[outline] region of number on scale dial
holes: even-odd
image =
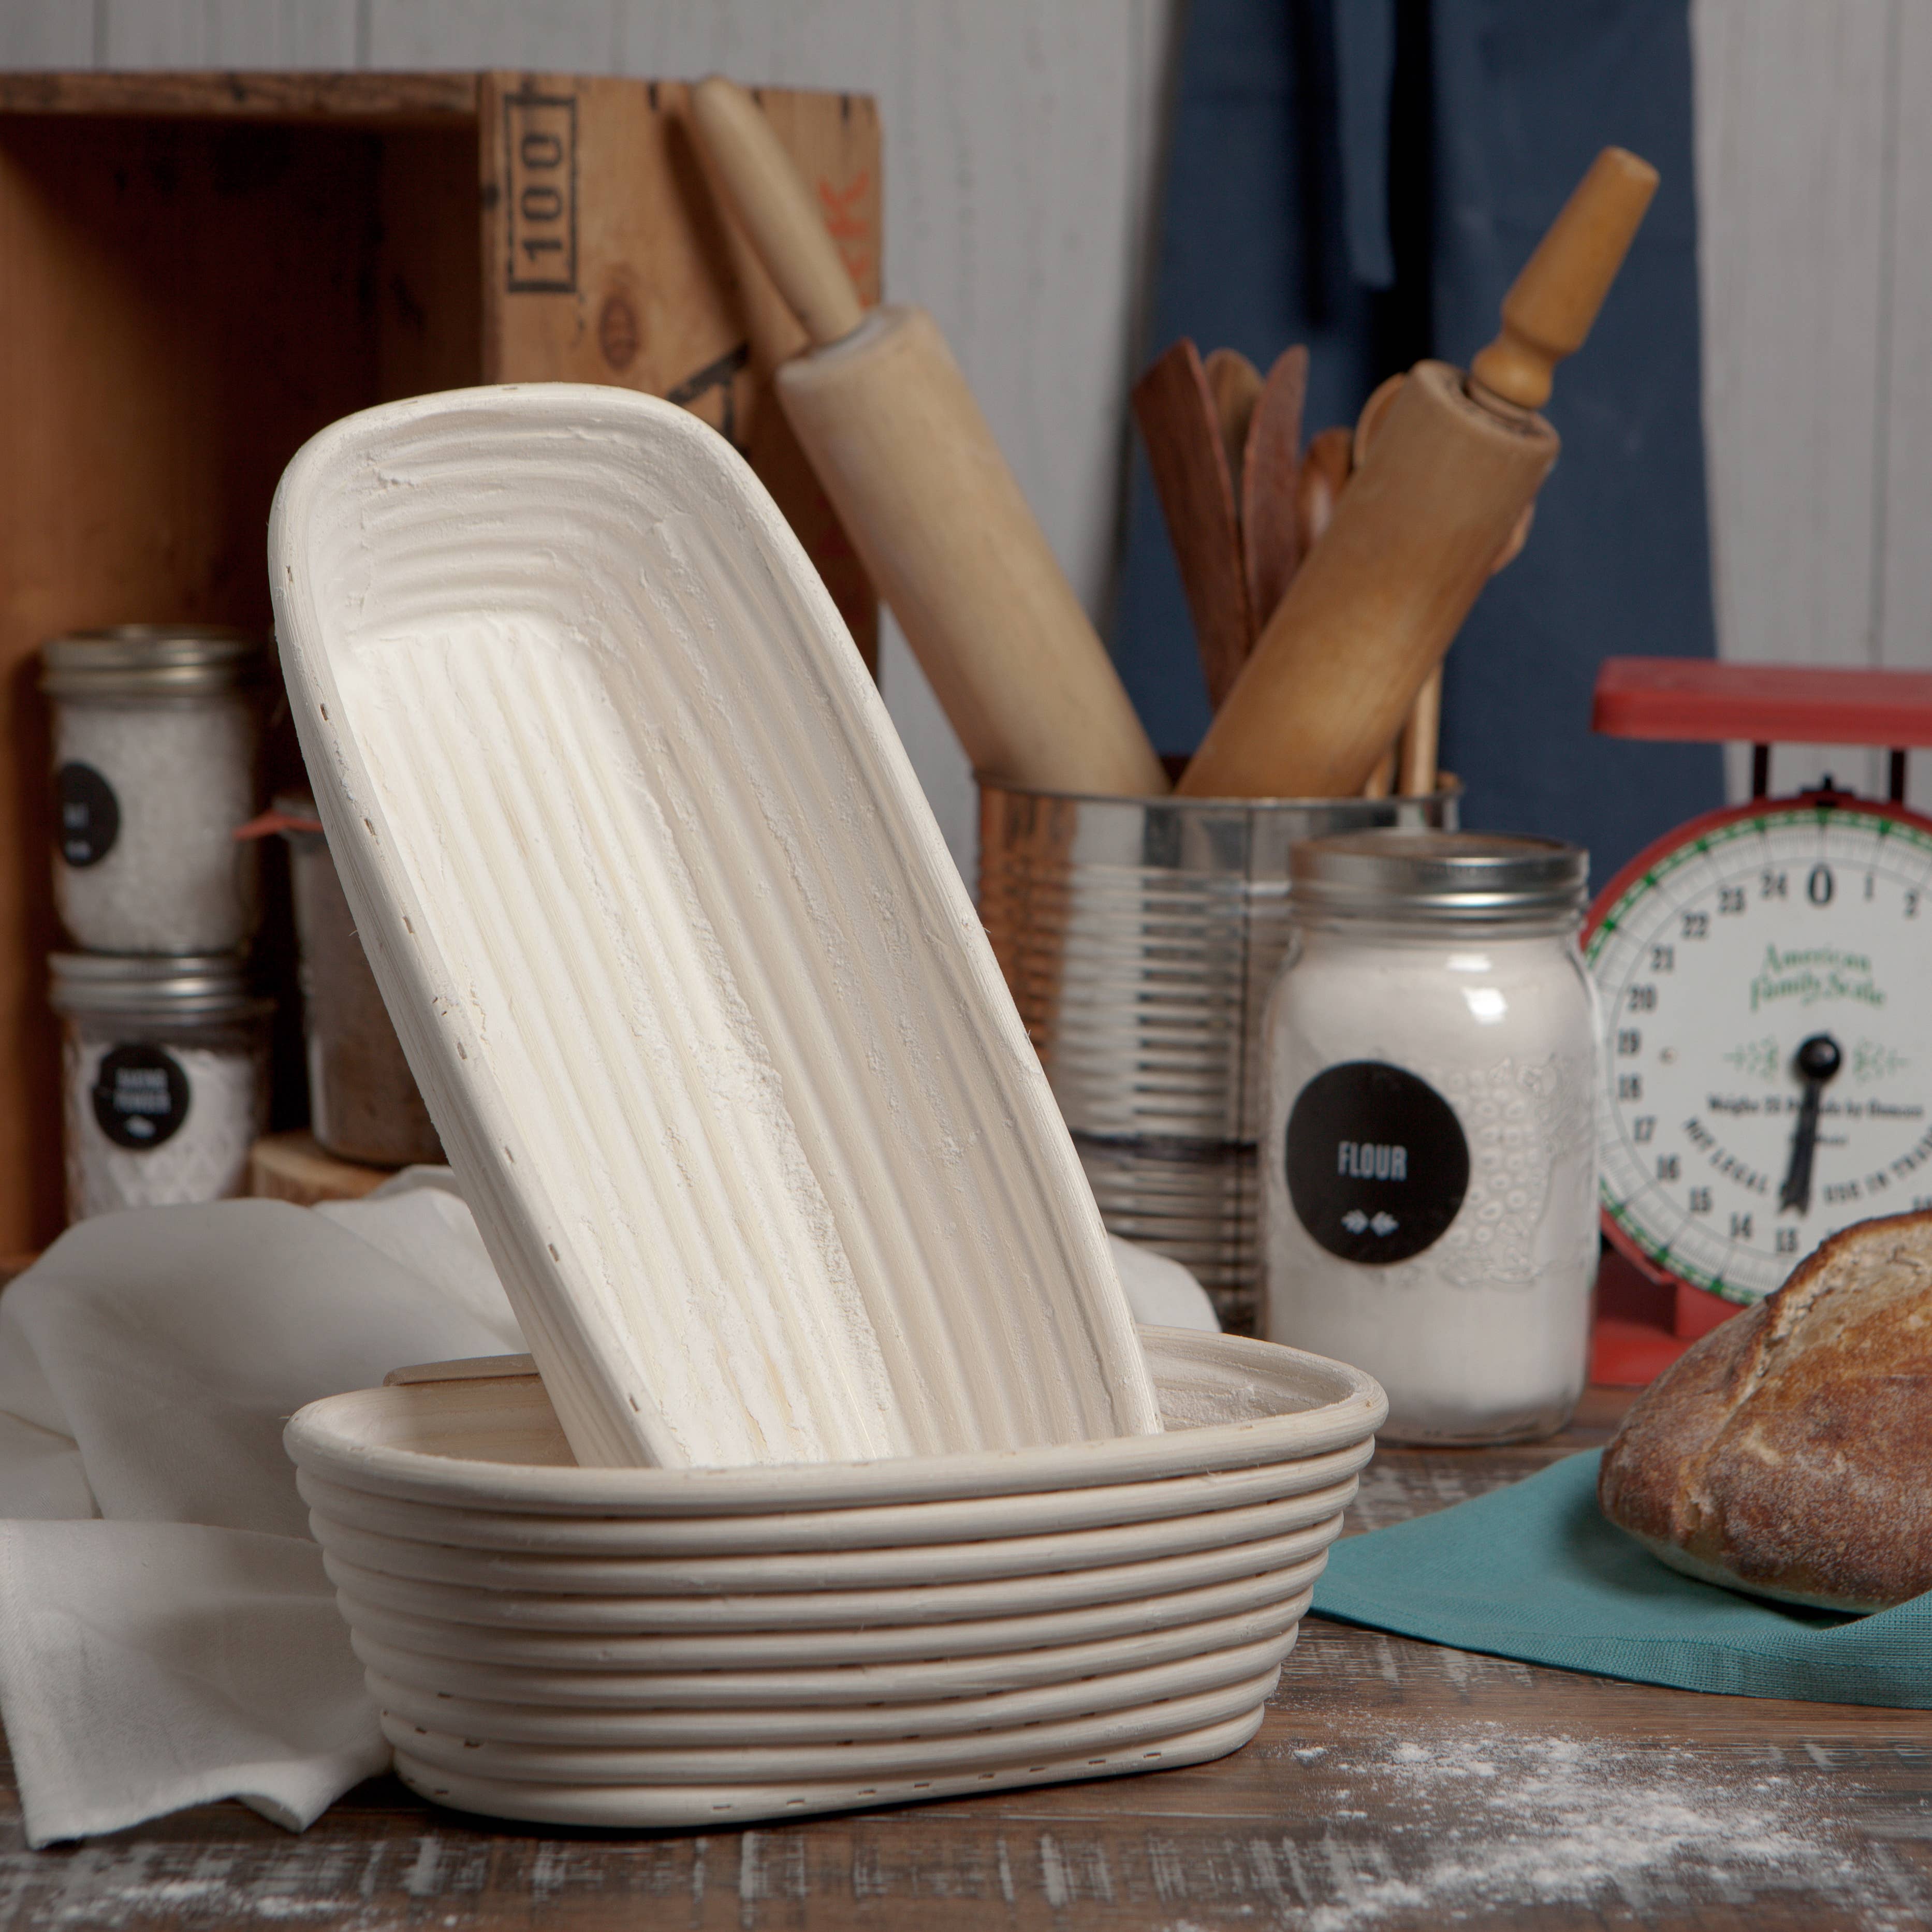
[[[1752,1301],[1772,1291],[1826,1235],[1870,1216],[1932,1207],[1932,821],[1844,801],[1753,806],[1696,821],[1644,854],[1598,902],[1586,951],[1604,1004],[1604,1048],[1600,1130],[1605,1210],[1615,1232],[1658,1269],[1732,1300]]]

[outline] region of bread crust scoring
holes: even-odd
[[[1598,1496],[1604,1514],[1663,1555],[1680,1552],[1697,1568],[1755,1593],[1850,1611],[1882,1610],[1932,1587],[1932,1211],[1860,1222],[1823,1242],[1774,1294],[1706,1335],[1640,1396],[1600,1463]]]

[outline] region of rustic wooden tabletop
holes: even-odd
[[[1310,1619],[1258,1737],[1235,1756],[1198,1768],[701,1837],[604,1834],[495,1825],[430,1808],[388,1778],[359,1786],[304,1835],[292,1838],[236,1803],[208,1806],[108,1838],[36,1853],[25,1848],[11,1782],[0,1789],[0,1925],[73,1928],[633,1927],[808,1932],[816,1928],[1437,1928],[1457,1924],[1524,1928],[1900,1928],[1932,1923],[1932,1714],[1699,1696],[1528,1666]],[[1444,1506],[1606,1438],[1627,1396],[1595,1390],[1575,1427],[1552,1444],[1484,1452],[1382,1451],[1369,1472],[1350,1526],[1364,1528]]]

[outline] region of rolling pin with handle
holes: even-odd
[[[1166,778],[1111,661],[1051,551],[938,329],[924,310],[896,305],[865,312],[803,181],[749,94],[716,76],[693,90],[692,118],[715,174],[780,292],[803,324],[814,346],[776,370],[775,386],[792,426],[880,593],[893,612],[976,771],[1020,786],[1120,795],[1162,794]]]
[[[1558,438],[1538,410],[1550,395],[1552,364],[1581,346],[1647,206],[1658,178],[1649,165],[1621,148],[1606,148],[1571,196],[1504,301],[1502,334],[1476,357],[1468,376],[1440,362],[1420,362],[1394,394],[1322,538],[1297,573],[1177,789],[1189,796],[1351,796],[1361,790],[1450,641],[1558,454]]]

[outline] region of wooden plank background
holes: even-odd
[[[716,67],[772,83],[863,89],[878,96],[884,129],[887,292],[938,314],[1077,590],[1104,619],[1118,544],[1125,410],[1159,158],[1162,76],[1174,0],[713,0],[701,7],[610,0],[9,0],[0,10],[0,66],[518,67],[690,76]],[[1720,647],[1730,657],[1932,667],[1932,11],[1919,0],[1693,0],[1711,488]],[[956,854],[971,868],[974,818],[964,764],[902,644],[887,633],[885,692]],[[1829,768],[1844,782],[1875,788],[1880,775],[1862,755],[1798,749],[1778,759],[1774,782],[1790,786]],[[1932,763],[1914,759],[1914,800],[1932,809]]]

